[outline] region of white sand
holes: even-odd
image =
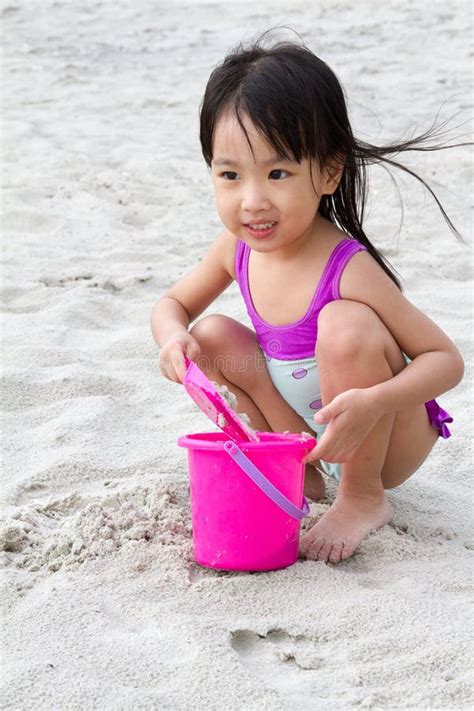
[[[6,31],[3,75],[4,155],[4,378],[3,577],[3,701],[5,709],[194,709],[472,709],[469,644],[472,440],[470,306],[471,273],[469,248],[456,242],[427,194],[410,178],[399,178],[405,202],[405,223],[397,241],[400,212],[396,193],[382,169],[373,170],[369,230],[403,276],[407,295],[454,339],[469,364],[464,382],[440,401],[455,416],[452,439],[440,442],[414,478],[388,495],[396,511],[393,522],[366,540],[353,558],[336,567],[304,560],[280,572],[254,574],[207,571],[193,563],[186,453],[175,445],[178,435],[210,429],[181,387],[161,378],[157,368],[157,351],[149,330],[149,313],[156,299],[203,254],[220,229],[210,182],[198,143],[198,105],[210,70],[237,41],[273,26],[286,24],[301,32],[308,45],[332,65],[347,89],[356,133],[377,142],[427,129],[441,105],[443,118],[459,113],[455,123],[469,120],[469,10],[467,2],[289,2],[254,3],[65,2],[13,0],[2,4]],[[412,156],[409,163],[430,180],[457,225],[469,239],[469,150]],[[248,322],[235,284],[212,308]],[[328,508],[335,491],[330,483],[327,501],[311,507],[314,516]]]

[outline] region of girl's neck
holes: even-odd
[[[327,243],[334,244],[338,241],[346,236],[342,231],[318,213],[307,231],[296,240],[286,245],[272,251],[259,253],[259,260],[266,263],[268,266],[281,265],[296,261],[301,259],[305,259],[307,255],[314,254],[315,249],[323,246]]]

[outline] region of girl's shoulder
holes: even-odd
[[[406,318],[406,309],[413,308],[400,289],[371,254],[365,249],[354,253],[342,271],[339,283],[339,290],[340,298],[359,302],[368,305],[380,316],[389,312],[393,312],[395,319],[404,314]]]
[[[394,290],[400,293],[399,289],[386,273],[367,249],[363,249],[354,252],[348,261],[341,275],[340,286],[340,293],[342,298],[353,299],[359,289],[379,292],[389,290],[392,294]]]

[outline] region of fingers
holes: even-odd
[[[319,439],[315,447],[307,454],[303,461],[306,463],[309,463],[315,460],[320,459],[324,459],[328,461],[328,456],[330,456],[331,446],[330,440],[327,444],[327,439],[324,434],[321,439]]]
[[[184,352],[180,351],[175,352],[174,350],[172,355],[171,360],[174,370],[179,382],[183,382],[186,372],[186,366],[184,356]]]
[[[185,354],[190,360],[195,361],[199,356],[201,352],[201,349],[197,341],[191,336],[190,336],[185,345]]]
[[[171,363],[160,357],[159,364],[159,368],[162,375],[170,381],[178,383],[182,382],[176,371]]]
[[[167,378],[173,382],[182,383],[186,374],[186,367],[185,356],[191,360],[195,360],[200,354],[201,350],[197,341],[190,334],[184,339],[176,339],[165,344],[162,349],[160,355],[159,365],[161,373]]]
[[[315,414],[313,418],[317,424],[321,424],[328,423],[331,419],[335,417],[339,414],[341,407],[341,396],[336,396],[331,402],[327,404],[323,407]]]
[[[315,455],[315,452],[317,445],[303,458],[303,463],[310,463],[317,459],[319,458]]]
[[[174,382],[182,383],[186,372],[186,369],[183,350],[181,346],[177,344],[162,351],[160,355],[159,367],[162,374],[168,379]]]
[[[355,450],[351,449],[350,450],[338,440],[334,440],[333,438],[325,433],[314,448],[307,454],[303,460],[304,463],[310,463],[316,460],[321,460],[334,463],[341,463],[347,461]]]
[[[331,417],[329,413],[329,408],[321,408],[314,416],[314,421],[318,424],[322,424],[329,421]]]
[[[347,395],[348,391],[338,394],[328,403],[324,406],[314,415],[314,419],[317,424],[322,424],[327,423],[336,418],[347,409]]]

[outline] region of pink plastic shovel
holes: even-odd
[[[231,439],[236,442],[259,441],[258,435],[240,419],[236,413],[230,408],[223,398],[217,391],[212,383],[197,365],[185,357],[185,361],[187,369],[183,384],[189,395],[205,414]]]

